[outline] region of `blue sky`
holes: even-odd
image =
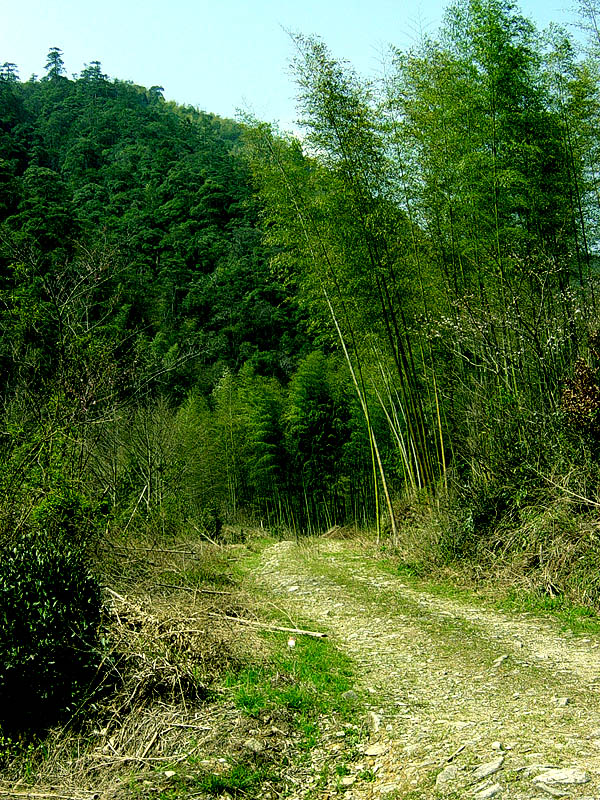
[[[293,50],[286,29],[322,36],[336,56],[348,59],[362,74],[376,74],[389,43],[405,48],[415,41],[420,29],[434,34],[446,4],[429,0],[257,0],[98,0],[1,0],[0,61],[17,63],[21,79],[25,80],[33,73],[43,76],[46,52],[54,45],[62,49],[68,74],[78,73],[88,62],[99,59],[106,74],[147,86],[162,85],[168,98],[233,118],[237,109],[249,110],[262,119],[279,122],[286,128],[294,126],[294,87],[287,68]],[[519,7],[542,28],[551,21],[567,24],[575,22],[575,13],[569,9],[569,0],[523,0]]]

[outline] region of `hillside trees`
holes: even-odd
[[[17,241],[42,253],[45,263],[70,259],[74,243],[81,240],[89,247],[106,240],[130,266],[122,272],[120,283],[131,312],[126,325],[144,328],[143,335],[151,340],[155,337],[186,351],[177,339],[197,340],[195,349],[202,361],[216,362],[221,356],[221,339],[214,341],[223,307],[237,307],[245,292],[269,282],[259,238],[247,233],[256,229],[256,215],[242,164],[233,152],[241,132],[238,125],[189,108],[176,107],[140,87],[106,78],[98,62],[92,62],[75,81],[62,76],[21,84],[9,70],[0,82],[0,89],[7,102],[2,104],[2,163],[0,189],[2,236],[13,250]],[[213,279],[219,274],[231,271],[237,261],[250,265],[245,284]],[[264,340],[257,347],[249,341],[249,349],[278,350],[273,338],[266,343],[249,315],[240,324],[245,333],[253,331]],[[291,352],[278,354],[272,367],[277,371]],[[231,366],[238,358],[231,350],[222,356]],[[201,287],[202,307],[198,309],[196,285]],[[294,332],[283,339],[293,348]],[[280,319],[283,330],[287,320]]]
[[[9,539],[21,533],[48,498],[78,496],[90,515],[103,514],[110,527],[168,532],[190,525],[202,530],[213,519],[247,513],[295,527],[327,525],[358,512],[366,520],[371,501],[363,483],[364,428],[347,401],[347,378],[325,353],[314,357],[310,381],[325,392],[314,428],[310,400],[299,401],[304,364],[314,346],[307,331],[308,309],[300,309],[295,280],[270,264],[269,256],[277,253],[261,236],[261,203],[252,195],[246,161],[239,157],[241,126],[163,101],[161,93],[109,79],[94,61],[74,81],[63,76],[53,49],[46,78],[22,83],[8,67],[2,74],[0,89],[8,99],[3,120],[0,238],[2,357],[5,380],[2,392],[4,529]],[[310,445],[307,431],[314,431],[322,446],[333,444],[335,457]]]

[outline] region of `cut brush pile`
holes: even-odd
[[[100,692],[84,711],[85,722],[77,728],[73,723],[52,731],[42,740],[24,747],[0,736],[0,796],[30,796],[79,800],[157,797],[157,792],[168,791],[171,798],[193,787],[197,797],[228,782],[218,777],[230,771],[232,760],[229,756],[250,733],[227,690],[219,687],[226,675],[236,674],[247,665],[260,663],[269,657],[263,637],[244,627],[242,636],[237,626],[220,615],[254,617],[251,599],[239,590],[223,591],[206,583],[206,569],[222,579],[219,564],[225,568],[223,551],[196,545],[186,545],[185,550],[160,551],[152,548],[140,548],[136,556],[130,553],[128,577],[105,589],[103,682]]]

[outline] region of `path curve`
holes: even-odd
[[[313,752],[312,763],[294,797],[327,798],[343,791],[347,800],[450,798],[510,798],[516,800],[557,796],[600,799],[600,638],[578,639],[560,632],[552,622],[485,609],[415,590],[384,570],[381,565],[347,541],[318,540],[307,545],[284,541],[265,549],[256,577],[295,620],[309,619],[317,622],[356,663],[357,688],[366,699],[365,723],[370,729],[370,738],[353,757],[346,775],[332,775],[320,789],[317,779],[326,761],[338,759],[344,747],[343,731],[326,731],[322,744]]]

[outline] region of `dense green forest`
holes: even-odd
[[[424,39],[407,52],[392,50],[384,76],[366,82],[316,38],[294,37],[294,66],[303,134],[300,140],[253,119],[235,122],[165,101],[162,91],[108,78],[94,61],[76,78],[66,78],[59,48],[50,49],[45,76],[21,82],[15,64],[0,69],[0,540],[6,549],[33,535],[78,546],[137,532],[166,536],[187,530],[218,539],[224,522],[259,523],[303,534],[347,523],[376,526],[398,546],[415,505],[437,516],[430,544],[440,559],[532,549],[538,567],[560,536],[567,535],[573,563],[597,564],[597,535],[591,523],[600,498],[600,325],[598,320],[600,205],[600,44],[594,0],[582,1],[582,26],[590,35],[584,52],[557,26],[541,33],[509,0],[460,0],[449,7],[438,36]],[[595,602],[599,586],[592,570],[585,591]]]
[[[49,51],[45,77],[20,82],[15,65],[4,64],[0,78],[0,181],[2,420],[1,529],[11,535],[44,515],[79,514],[93,527],[203,527],[245,516],[302,530],[383,517],[396,536],[394,505],[400,497],[459,500],[475,528],[540,500],[556,483],[593,505],[596,498],[600,396],[596,331],[599,110],[596,40],[582,56],[563,30],[537,31],[510,2],[473,0],[450,6],[440,33],[405,53],[394,51],[382,80],[368,83],[331,56],[323,42],[297,36],[293,64],[304,133],[302,142],[253,120],[237,123],[164,101],[161,87],[144,88],[106,77],[97,61],[69,80],[58,47]],[[590,29],[595,30],[594,8],[584,3]]]
[[[270,263],[276,248],[264,242],[260,200],[254,196],[239,124],[165,102],[158,86],[149,90],[107,78],[95,62],[73,81],[64,77],[60,51],[49,52],[45,78],[19,83],[13,65],[4,65],[1,82],[0,190],[2,295],[1,315],[2,405],[2,528],[9,532],[27,527],[43,506],[83,515],[93,525],[178,527],[191,524],[203,528],[244,513],[298,526],[369,513],[372,490],[361,482],[366,439],[348,379],[327,333],[310,330],[308,310],[301,307],[294,282],[276,275]]]

